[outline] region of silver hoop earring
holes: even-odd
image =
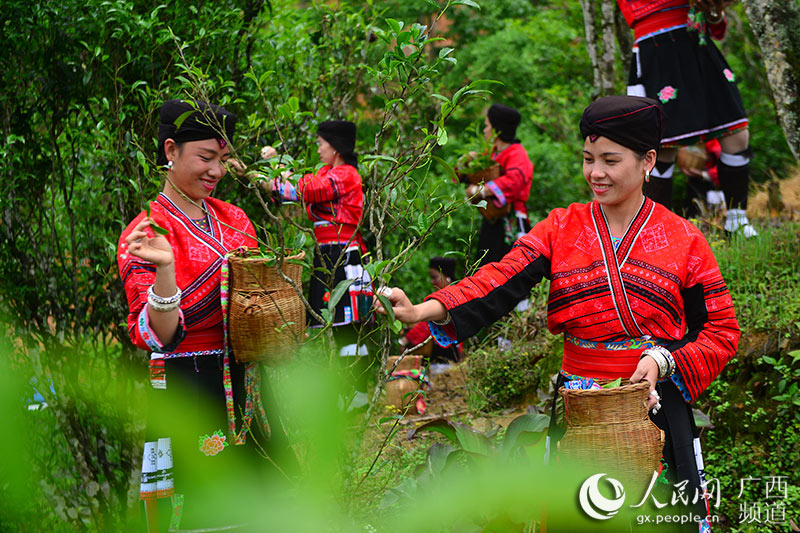
[[[169,160],[166,166],[167,170],[170,171],[174,168],[173,167],[174,164],[172,160]]]

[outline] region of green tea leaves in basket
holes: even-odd
[[[619,387],[621,384],[621,378],[617,378],[617,379],[607,383],[603,385],[602,386],[603,389],[609,389]]]

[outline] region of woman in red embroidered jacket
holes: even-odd
[[[326,121],[319,124],[317,133],[318,153],[324,166],[314,174],[308,174],[299,179],[295,187],[289,180],[273,180],[270,184],[273,191],[277,191],[282,200],[302,202],[313,225],[318,251],[314,257],[314,270],[311,277],[308,302],[319,315],[325,309],[336,286],[344,280],[351,281],[348,291],[337,304],[333,316],[334,335],[341,360],[354,362],[352,371],[356,388],[352,407],[366,406],[367,397],[368,369],[371,363],[360,326],[367,323],[372,304],[371,278],[362,265],[362,255],[367,251],[359,228],[363,211],[364,195],[355,152],[356,125],[348,121]],[[321,323],[309,314],[309,327],[322,327]]]
[[[274,180],[271,184],[272,190],[277,191],[283,200],[300,201],[304,204],[309,218],[314,224],[314,231],[320,253],[315,255],[314,264],[315,270],[311,280],[309,303],[316,312],[326,309],[332,290],[343,280],[353,280],[348,293],[337,305],[333,322],[333,326],[341,326],[365,321],[371,307],[372,295],[370,275],[362,268],[361,257],[366,250],[359,227],[363,209],[364,198],[361,179],[357,169],[357,158],[354,152],[356,133],[355,123],[345,121],[325,121],[318,126],[318,153],[324,165],[316,174],[302,176],[295,187],[290,181]],[[322,325],[309,315],[310,325],[315,328]]]
[[[481,265],[500,260],[510,249],[515,240],[530,230],[526,202],[529,197],[534,167],[526,151],[516,136],[516,130],[521,120],[521,115],[518,110],[501,104],[493,104],[488,110],[485,119],[484,134],[487,140],[493,140],[492,159],[501,166],[502,175],[480,187],[466,192],[470,196],[477,193],[500,208],[511,203],[511,213],[492,222],[486,219],[482,221],[478,242],[479,253],[486,252],[482,260]]]
[[[220,276],[226,253],[241,246],[256,246],[254,227],[242,209],[209,196],[224,174],[230,151],[226,140],[233,136],[236,116],[221,108],[205,103],[174,100],[163,103],[160,116],[158,163],[167,166],[167,179],[162,193],[122,231],[118,246],[118,263],[129,306],[128,325],[132,343],[150,353],[151,390],[140,494],[147,505],[149,527],[157,527],[156,500],[171,497],[171,509],[159,514],[175,529],[183,516],[183,524],[194,527],[231,526],[242,518],[228,516],[222,509],[231,509],[231,499],[244,496],[231,493],[225,482],[247,472],[238,463],[245,459],[258,462],[256,437],[262,450],[267,444],[269,431],[261,402],[256,369],[238,365],[225,351]],[[176,128],[175,121],[188,112],[193,112]],[[154,224],[168,231],[164,235],[154,230]],[[245,412],[245,420],[235,420]],[[219,495],[220,487],[228,492]]]
[[[718,139],[722,147],[718,168],[719,178],[728,209],[725,230],[731,232],[739,231],[748,237],[758,234],[746,216],[749,179],[749,162],[752,155],[749,145],[748,120],[736,82],[736,77],[711,39],[722,40],[728,27],[723,8],[731,1],[694,0],[692,8],[686,0],[617,0],[628,25],[634,30],[633,59],[629,70],[628,94],[659,99],[667,117],[657,163],[652,174],[653,178],[645,187],[645,194],[671,209],[672,204],[672,180],[677,147]]]
[[[740,334],[731,299],[711,251],[702,233],[688,222],[643,195],[642,187],[655,163],[660,136],[661,114],[658,102],[647,98],[614,95],[594,102],[583,113],[580,132],[585,139],[583,173],[594,194],[594,201],[554,210],[523,237],[501,261],[484,266],[476,274],[429,296],[424,303],[413,305],[401,290],[393,290],[390,297],[396,317],[405,322],[428,320],[436,340],[444,345],[460,342],[507,314],[543,278],[551,279],[547,325],[553,334],[564,333],[564,351],[559,383],[578,377],[639,380],[646,379],[651,383],[652,420],[667,433],[664,454],[669,474],[699,489],[704,484],[697,434],[690,406],[735,354]]]

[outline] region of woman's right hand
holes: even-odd
[[[391,304],[396,319],[406,324],[416,322],[416,311],[415,307],[403,290],[397,287],[385,288],[379,290],[379,294],[385,297]],[[379,299],[375,298],[374,303],[377,312],[383,314],[387,313]]]
[[[435,299],[430,299],[420,304],[413,304],[403,290],[397,287],[379,289],[379,294],[387,298],[391,304],[396,319],[405,324],[414,324],[418,322],[433,320],[444,320],[447,316],[447,311],[443,304]],[[378,299],[374,297],[374,303],[377,313],[386,314],[386,311]]]
[[[126,239],[128,251],[131,255],[152,263],[158,267],[165,267],[171,265],[174,261],[174,257],[172,247],[165,237],[153,231],[153,237],[149,237],[145,229],[151,225],[151,218],[147,217],[136,225]]]

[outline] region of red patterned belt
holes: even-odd
[[[642,351],[646,348],[664,344],[668,341],[661,341],[657,339],[641,338],[630,339],[619,342],[599,342],[582,340],[565,333],[564,340],[564,349],[562,363],[562,372],[589,378],[613,379],[630,377],[635,370],[641,357]]]

